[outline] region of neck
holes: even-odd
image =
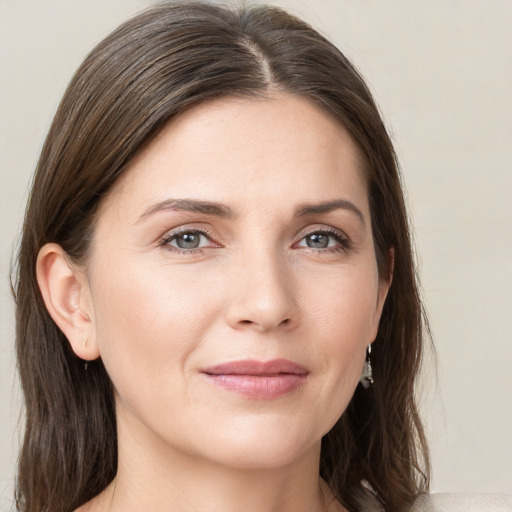
[[[313,447],[288,464],[266,467],[249,467],[221,464],[177,450],[152,439],[143,439],[128,425],[118,422],[119,448],[118,473],[113,483],[83,511],[100,512],[132,512],[149,509],[155,512],[183,512],[193,510],[205,512],[296,512],[336,512],[345,510],[334,499],[326,484],[319,477],[320,445]]]

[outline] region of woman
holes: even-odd
[[[26,431],[18,468],[17,505],[22,511],[237,510],[324,511],[409,510],[418,495],[428,490],[428,453],[413,394],[422,348],[422,312],[417,290],[407,220],[393,148],[367,87],[341,52],[304,23],[277,9],[267,7],[231,8],[201,2],[160,4],[124,24],[94,49],[76,73],[60,105],[42,151],[28,206],[20,249],[16,284],[18,361],[26,403]]]

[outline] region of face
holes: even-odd
[[[183,453],[201,459],[242,467],[268,467],[288,464],[311,453],[319,454],[320,440],[344,412],[359,380],[368,344],[374,340],[388,285],[378,275],[372,236],[367,190],[358,151],[346,130],[305,99],[290,95],[277,95],[267,99],[226,99],[203,104],[172,121],[146,150],[136,158],[101,205],[87,269],[93,336],[114,385],[120,432],[158,453]]]

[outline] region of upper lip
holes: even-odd
[[[277,359],[265,361],[251,360],[242,360],[223,363],[215,366],[203,369],[201,372],[212,375],[240,375],[263,376],[270,376],[282,374],[307,375],[310,372],[303,366],[294,362],[284,359]]]

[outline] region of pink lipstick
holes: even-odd
[[[285,359],[276,359],[268,361],[244,360],[225,363],[201,370],[203,374],[214,384],[225,389],[254,399],[267,400],[279,397],[299,389],[305,382],[309,373],[305,367]]]

